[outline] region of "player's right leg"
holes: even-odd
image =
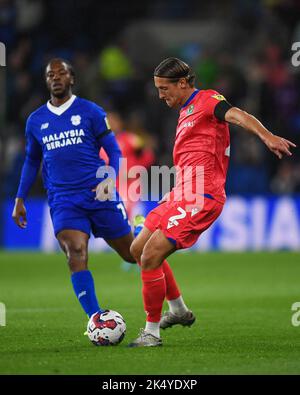
[[[57,239],[59,243],[61,248],[66,255],[68,262],[69,268],[72,274],[80,271],[87,270],[88,254],[88,245],[89,235],[81,231],[77,230],[70,229],[66,229],[61,231],[57,235]]]
[[[103,311],[100,307],[96,295],[94,281],[92,274],[88,269],[88,245],[89,235],[78,230],[68,229],[64,229],[57,234],[57,239],[62,249],[66,255],[71,273],[71,280],[75,294],[85,313],[90,317],[95,313],[99,311]]]
[[[86,314],[90,317],[95,313],[99,311],[103,311],[100,307],[96,296],[94,282],[92,274],[88,269],[88,245],[89,235],[86,233],[81,231],[70,229],[64,229],[57,234],[57,238],[62,249],[65,253],[67,258],[70,271],[73,288],[77,298]]]
[[[169,305],[169,311],[162,316],[160,322],[160,326],[163,330],[176,324],[187,325],[191,325],[195,320],[193,313],[189,311],[185,304],[175,279],[173,272],[166,259],[164,259],[161,266],[165,279],[165,296]],[[158,228],[161,218],[167,209],[166,205],[160,205],[150,213],[148,215],[143,227],[131,245],[131,252],[137,262],[141,263],[141,257],[145,246],[154,233]],[[148,332],[150,327],[156,325],[148,324],[147,328]],[[157,330],[153,331],[154,336],[158,336]],[[145,333],[143,332],[141,336]]]
[[[102,311],[99,305],[95,292],[94,282],[92,274],[88,269],[88,242],[91,229],[91,225],[86,210],[81,208],[72,201],[80,199],[76,196],[72,195],[72,199],[60,201],[50,205],[50,212],[56,238],[57,238],[62,249],[66,255],[71,274],[71,280],[75,294],[84,311],[89,317],[98,311]]]

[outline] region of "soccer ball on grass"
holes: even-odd
[[[111,310],[106,310],[103,312],[98,312],[92,315],[89,320],[87,327],[87,334],[92,343],[97,346],[101,346],[116,345],[122,341],[125,336],[126,328],[126,324],[122,316],[118,312]]]

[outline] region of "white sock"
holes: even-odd
[[[160,338],[160,329],[159,322],[150,322],[146,321],[145,331],[152,334],[154,336],[158,338]]]
[[[188,311],[188,309],[183,300],[182,296],[179,296],[178,298],[171,300],[168,301],[169,308],[171,312],[172,313],[176,315],[182,315]]]

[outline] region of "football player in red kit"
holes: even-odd
[[[180,108],[180,113],[176,133],[173,154],[174,164],[176,168],[176,184],[172,191],[163,198],[159,206],[148,214],[142,230],[131,245],[131,252],[141,267],[142,291],[145,311],[147,316],[145,329],[142,329],[138,338],[128,345],[132,347],[151,346],[161,346],[160,328],[165,329],[177,324],[189,326],[194,323],[195,317],[185,304],[175,280],[173,273],[166,260],[169,255],[179,249],[191,247],[199,237],[219,216],[225,202],[225,184],[230,152],[230,140],[228,123],[238,125],[259,137],[273,153],[280,158],[284,155],[291,156],[290,147],[296,147],[293,143],[268,131],[255,117],[236,107],[231,106],[222,95],[213,90],[199,90],[194,87],[195,77],[189,65],[177,58],[168,58],[158,65],[154,73],[154,82],[161,99],[171,108]],[[163,303],[166,297],[170,309],[161,317]],[[185,168],[194,170],[198,168],[203,171],[187,171],[188,177],[184,177]],[[203,185],[199,193],[198,185]]]

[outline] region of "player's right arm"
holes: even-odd
[[[225,117],[225,121],[239,126],[257,135],[265,144],[269,149],[271,151],[281,159],[284,154],[288,156],[293,155],[290,151],[290,147],[297,147],[294,143],[282,137],[275,135],[265,128],[259,120],[252,115],[236,107],[232,107],[226,112]]]
[[[30,131],[30,124],[28,119],[26,127],[26,155],[24,163],[22,170],[21,177],[13,211],[12,217],[17,225],[21,228],[26,228],[27,224],[26,208],[25,207],[24,202],[37,176],[40,167],[42,156],[42,152],[41,147],[35,138]]]
[[[258,136],[268,148],[272,152],[281,159],[283,155],[291,156],[290,148],[297,146],[294,143],[282,137],[273,134],[256,118],[252,115],[244,111],[237,107],[235,107],[228,103],[224,97],[217,92],[209,89],[209,96],[205,103],[207,111],[209,115],[213,114],[218,120],[223,121],[239,126],[252,133]]]

